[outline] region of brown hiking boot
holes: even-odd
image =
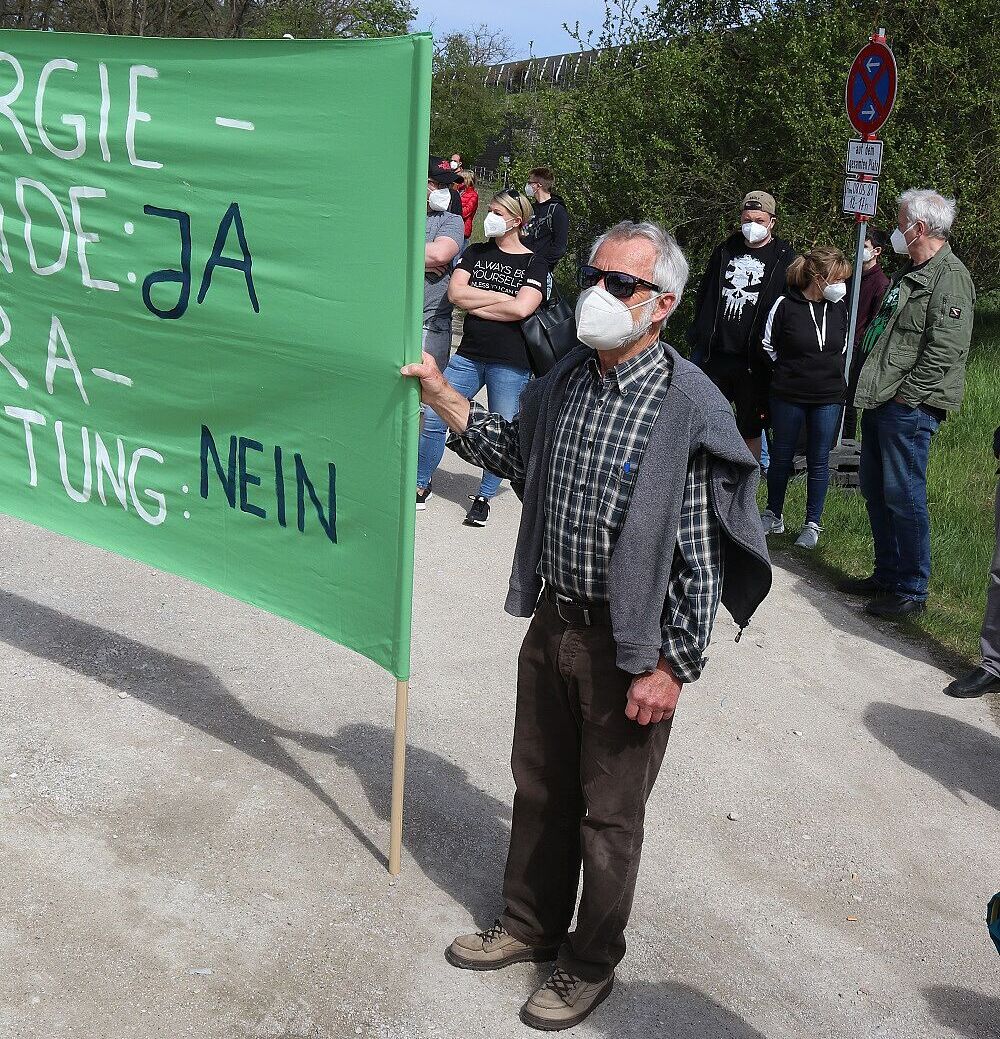
[[[557,948],[542,948],[531,946],[519,941],[507,932],[498,919],[493,926],[485,931],[457,937],[445,952],[446,959],[454,966],[465,969],[483,971],[496,970],[518,962],[546,962],[555,960],[558,952]]]
[[[558,967],[542,987],[537,990],[519,1012],[522,1022],[536,1029],[550,1031],[564,1030],[579,1024],[591,1014],[610,994],[614,981],[614,975],[600,982],[587,982]]]

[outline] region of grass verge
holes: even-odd
[[[997,465],[992,453],[992,433],[1000,423],[1000,300],[984,301],[976,314],[976,330],[969,364],[966,395],[961,411],[947,420],[933,439],[928,474],[928,494],[931,514],[932,570],[928,610],[911,624],[947,651],[977,662],[989,567],[994,548],[994,496],[997,485]],[[832,575],[866,576],[872,572],[873,553],[870,529],[861,495],[831,487],[823,518],[824,531],[818,548],[810,555],[815,565]],[[789,534],[772,538],[778,559],[785,550],[805,555],[792,547],[805,513],[805,482],[799,478],[790,485],[784,513]]]

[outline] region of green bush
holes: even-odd
[[[844,85],[850,64],[878,19],[886,28],[899,65],[899,95],[886,130],[879,222],[887,228],[895,223],[895,197],[908,186],[928,186],[957,196],[960,208],[954,243],[982,291],[1000,287],[1000,122],[997,109],[1000,54],[994,9],[978,0],[897,0],[866,5],[853,0],[782,0],[754,5],[682,0],[636,16],[619,6],[609,19],[599,45],[626,45],[604,54],[577,88],[517,96],[509,120],[525,127],[515,139],[515,183],[529,167],[543,160],[555,167],[573,218],[573,250],[581,250],[599,230],[620,219],[646,217],[662,221],[677,234],[697,279],[713,245],[736,227],[738,203],[749,188],[769,189],[779,201],[779,232],[801,250],[821,241],[852,249],[853,224],[840,213],[846,144],[853,134],[844,111]]]

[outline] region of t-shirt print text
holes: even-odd
[[[762,283],[766,268],[764,263],[755,257],[744,255],[731,260],[725,272],[725,284],[722,293],[725,303],[725,316],[730,319],[739,319],[747,302],[756,307],[760,291],[749,291]]]
[[[525,273],[523,269],[517,268],[498,260],[485,260],[477,259],[470,278],[470,285],[475,288],[486,290],[503,292],[510,295],[516,295],[524,283]]]

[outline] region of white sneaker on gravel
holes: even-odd
[[[770,509],[765,509],[761,515],[761,519],[763,530],[765,535],[776,534],[782,534],[786,531],[782,516],[776,516]]]
[[[805,523],[798,538],[795,543],[796,547],[812,550],[817,546],[820,533],[822,528],[817,524],[811,521]]]

